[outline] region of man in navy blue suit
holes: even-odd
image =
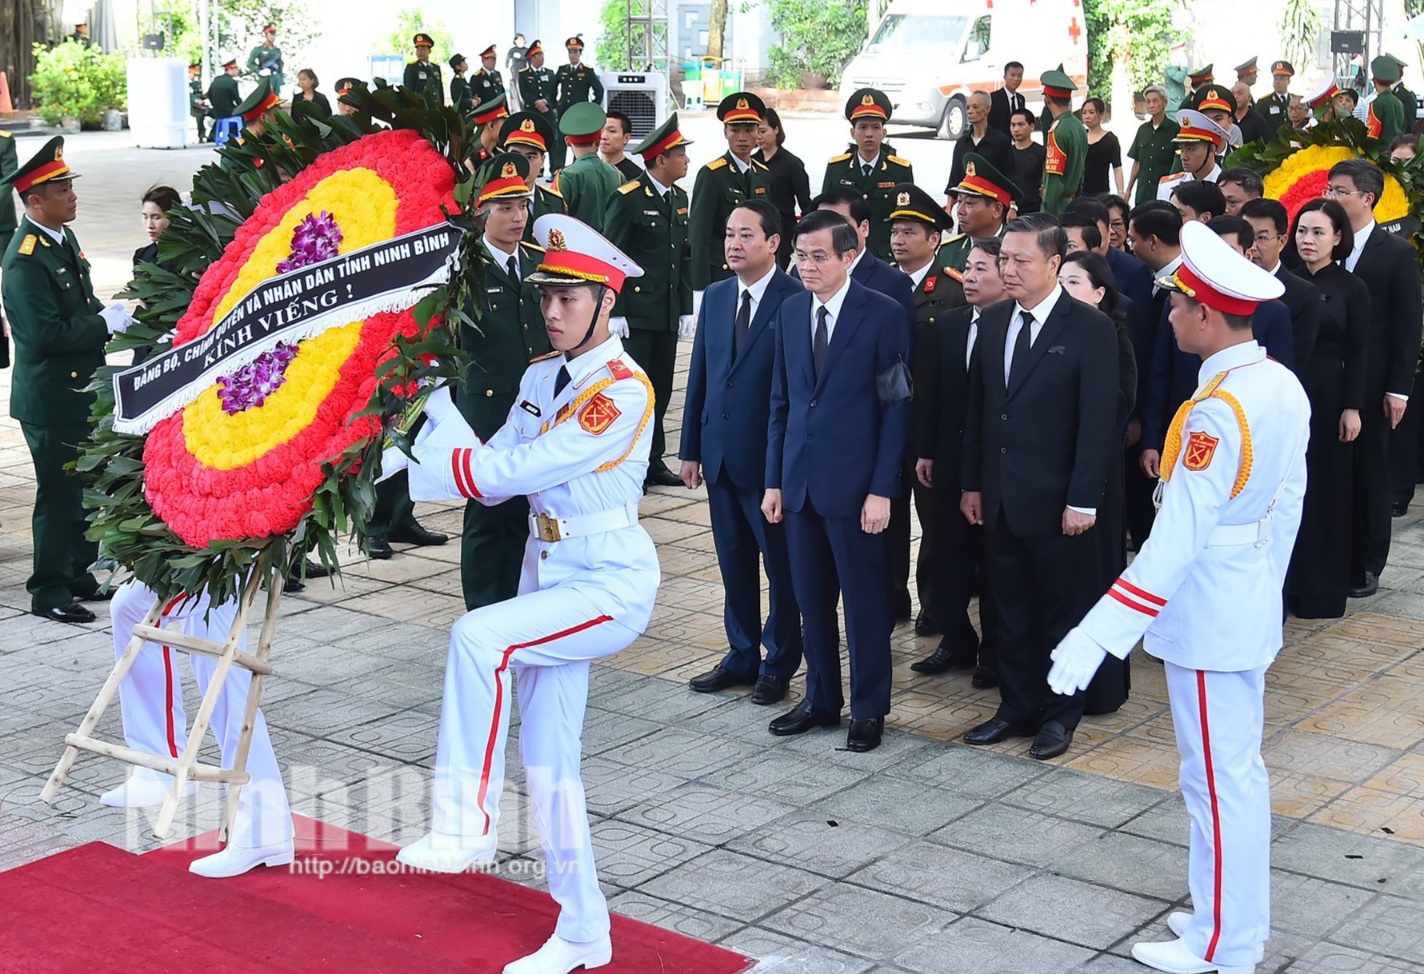
[[[848,274],[862,246],[856,230],[837,213],[817,211],[805,216],[794,230],[794,257],[807,291],[785,299],[778,313],[767,453],[766,489],[761,509],[771,524],[786,520],[793,584],[803,615],[807,677],[806,696],[798,706],[770,723],[774,735],[800,734],[819,726],[839,726],[843,703],[836,596],[844,600],[851,674],[851,718],[846,749],[865,752],[879,746],[891,690],[890,621],[885,580],[888,549],[884,535],[890,519],[891,500],[901,491],[900,472],[910,418],[910,398],[898,375],[909,357],[909,315],[894,301],[853,281]]]
[[[743,201],[728,217],[724,246],[726,262],[737,276],[708,286],[701,304],[687,383],[681,444],[681,478],[690,490],[706,482],[713,539],[724,584],[724,623],[730,650],[712,670],[689,681],[691,690],[707,693],[753,683],[752,703],[765,705],[781,701],[802,659],[801,621],[793,590],[783,524],[767,523],[760,510],[766,482],[767,431],[777,312],[784,299],[804,290],[777,266],[781,217],[772,203],[759,198]],[[764,625],[761,620],[759,555],[769,581],[769,613]]]

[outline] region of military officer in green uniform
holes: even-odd
[[[951,297],[957,295],[962,303],[962,291],[958,287],[974,240],[991,237],[1000,238],[1004,234],[1010,208],[1021,195],[1020,189],[986,159],[976,153],[966,153],[965,158],[965,173],[963,179],[954,189],[957,198],[956,209],[960,232],[953,234],[945,233],[937,259],[950,278]]]
[[[263,31],[263,42],[251,50],[246,63],[247,69],[252,74],[270,78],[273,91],[280,95],[284,69],[283,55],[276,43],[277,27],[273,24],[268,24]]]
[[[1257,83],[1258,75],[1258,56],[1253,56],[1235,67],[1238,83],[1245,84],[1248,88],[1252,87]]]
[[[552,137],[545,154],[552,154],[551,171],[563,162],[563,146],[557,135],[556,85],[554,72],[544,65],[544,54],[540,40],[535,40],[526,51],[527,65],[518,72],[517,81],[520,103],[525,110],[538,114],[548,125]],[[539,174],[537,169],[534,173],[536,180]],[[532,231],[533,220],[530,225]]]
[[[1400,80],[1392,89],[1402,106],[1404,114],[1405,133],[1412,131],[1417,120],[1418,104],[1417,96],[1407,88],[1402,79],[1402,73],[1407,64],[1392,54],[1384,54],[1399,66],[1400,74]]]
[[[104,349],[111,334],[125,330],[132,321],[122,304],[105,308],[93,293],[89,266],[72,231],[65,226],[74,220],[78,202],[71,182],[76,176],[63,160],[63,138],[53,138],[33,158],[9,174],[0,189],[15,188],[25,211],[3,257],[0,292],[16,349],[9,414],[19,422],[33,461],[37,486],[33,515],[33,570],[27,582],[33,614],[56,621],[74,623],[93,622],[96,616],[78,601],[97,597],[99,587],[89,568],[97,556],[97,545],[83,538],[86,525],[81,478],[63,468],[78,457],[78,445],[88,438],[93,395],[84,391],[97,368],[104,363]]]
[[[501,73],[496,69],[497,53],[495,45],[491,45],[481,53],[481,68],[469,80],[475,106],[485,105],[490,102],[497,96],[504,94],[506,90]]]
[[[466,58],[461,54],[455,54],[448,61],[453,73],[449,88],[451,106],[455,108],[463,118],[468,118],[474,106],[472,89],[464,74],[468,67]]]
[[[589,102],[578,102],[561,112],[559,122],[566,143],[572,152],[575,159],[556,174],[553,185],[564,201],[568,213],[599,231],[603,232],[605,211],[611,196],[624,181],[620,172],[602,160],[597,149],[607,117],[600,105]]]
[[[414,36],[413,41],[416,53],[416,60],[407,64],[404,70],[403,81],[404,86],[421,94],[426,98],[438,105],[443,105],[445,93],[441,69],[439,65],[431,62],[430,57],[433,46],[433,40],[428,34],[419,33]]]
[[[200,142],[210,141],[206,130],[205,121],[208,116],[208,109],[203,90],[201,78],[201,64],[193,63],[188,66],[189,78],[189,95],[190,115],[195,118]]]
[[[1129,185],[1135,205],[1155,198],[1157,185],[1161,178],[1170,174],[1174,164],[1179,164],[1174,139],[1178,132],[1176,120],[1166,115],[1166,93],[1162,86],[1154,85],[1148,87],[1145,92],[1148,119],[1142,123],[1125,154],[1134,161]]]
[[[1047,136],[1042,204],[1042,210],[1056,216],[1061,214],[1068,201],[1077,196],[1082,184],[1088,143],[1086,129],[1071,109],[1071,99],[1077,85],[1062,71],[1048,71],[1041,78],[1046,108],[1055,117]]]
[[[1387,145],[1406,130],[1404,109],[1392,87],[1399,82],[1402,73],[1399,63],[1392,57],[1381,55],[1371,61],[1371,73],[1376,93],[1367,110],[1366,125],[1369,134]]]
[[[500,131],[503,120],[509,117],[506,101],[506,92],[501,92],[489,100],[476,106],[471,116],[471,122],[477,129],[480,147],[471,160],[478,176],[480,168],[493,157],[500,143]]]
[[[514,152],[524,157],[530,166],[526,181],[532,193],[531,215],[525,230],[525,240],[535,244],[532,229],[537,218],[547,213],[567,213],[567,208],[561,195],[557,190],[538,185],[536,180],[546,161],[548,150],[554,139],[552,127],[545,117],[535,112],[525,111],[509,116],[502,125],[499,149]]]
[[[584,48],[582,39],[576,36],[567,39],[565,45],[569,62],[560,66],[555,76],[555,105],[560,117],[574,105],[591,101],[601,106],[604,96],[604,89],[597,71],[583,64],[581,59]],[[562,168],[567,162],[561,137],[559,152],[555,155],[552,166],[555,170]]]
[[[1178,108],[1182,109],[1191,107],[1194,96],[1199,88],[1214,81],[1214,64],[1209,64],[1188,72],[1188,89]]]
[[[13,198],[8,191],[0,193],[0,254],[6,250],[17,226],[17,214]],[[0,184],[12,178],[18,168],[18,158],[15,140],[7,130],[0,129]]]
[[[522,241],[529,219],[529,163],[521,154],[505,153],[493,157],[489,176],[477,198],[478,211],[485,217],[483,240],[477,250],[485,281],[478,300],[477,327],[461,326],[459,336],[460,347],[469,354],[455,397],[456,406],[481,440],[488,440],[507,420],[516,403],[520,380],[531,361],[550,352],[537,289],[525,282],[540,262],[541,249]],[[465,508],[461,549],[461,581],[466,608],[471,610],[516,596],[522,559],[528,535],[529,503],[519,496],[491,508],[471,500]]]
[[[714,282],[734,276],[724,258],[724,240],[726,224],[731,212],[743,199],[769,196],[770,176],[766,166],[751,157],[756,146],[758,130],[766,110],[761,98],[751,92],[737,92],[723,99],[717,109],[718,119],[723,122],[728,151],[699,170],[694,183],[689,229],[691,252],[691,287],[698,293]]]
[[[913,182],[913,168],[908,161],[893,154],[893,149],[883,144],[885,123],[890,119],[892,104],[885,94],[873,88],[861,88],[852,94],[846,104],[844,113],[851,126],[852,145],[849,152],[829,158],[823,179],[822,194],[839,187],[860,193],[871,211],[869,248],[879,258],[887,261],[891,259],[889,214],[894,207],[896,184]]]
[[[688,194],[675,182],[688,173],[687,141],[678,130],[678,117],[675,112],[631,151],[641,156],[646,169],[637,178],[618,187],[606,206],[604,237],[643,269],[643,275],[619,294],[609,329],[621,335],[628,353],[645,370],[654,388],[655,420],[645,486],[682,486],[680,478],[666,466],[665,415],[671,400],[679,334],[690,334],[692,322],[692,288],[690,270]],[[719,250],[723,233],[718,231]]]
[[[1257,101],[1257,110],[1266,121],[1272,136],[1283,126],[1289,123],[1287,112],[1290,100],[1289,87],[1294,74],[1293,66],[1286,60],[1276,60],[1271,67],[1273,91]]]
[[[239,67],[237,60],[231,59],[223,65],[224,73],[213,79],[205,96],[210,105],[209,114],[215,120],[231,117],[235,114],[234,110],[242,99],[236,79]]]

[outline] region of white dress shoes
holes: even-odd
[[[294,860],[294,841],[289,839],[284,843],[256,848],[246,848],[230,843],[219,852],[193,861],[188,868],[190,872],[208,878],[229,878],[243,874],[258,866],[276,867],[291,864]]]
[[[476,865],[494,862],[497,851],[497,836],[492,828],[486,836],[478,837],[455,836],[434,832],[428,833],[414,843],[401,849],[397,854],[396,859],[409,868],[424,871],[446,873],[461,873]]]
[[[1150,967],[1168,974],[1243,974],[1254,974],[1255,965],[1237,966],[1223,965],[1206,961],[1194,954],[1181,939],[1171,941],[1135,944],[1131,951],[1133,958]]]
[[[134,767],[125,782],[100,796],[100,801],[104,806],[123,808],[145,808],[161,806],[166,799],[174,781],[173,776],[142,767]],[[197,783],[189,780],[179,797],[191,797],[197,791]]]
[[[511,962],[504,967],[503,974],[567,974],[581,967],[587,970],[601,967],[610,963],[612,954],[611,939],[606,935],[597,941],[574,943],[553,934],[536,953]]]
[[[1181,938],[1194,914],[1179,911],[1169,914],[1167,918],[1167,924],[1172,933]],[[1255,958],[1255,964],[1261,964],[1264,958],[1264,945],[1259,945]]]

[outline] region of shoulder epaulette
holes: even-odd
[[[1180,173],[1170,174],[1159,179],[1159,184],[1177,180],[1185,177],[1186,173],[1184,172],[1178,172]]]
[[[615,359],[606,364],[610,373],[615,379],[619,380],[632,378],[634,374],[620,359]]]
[[[720,157],[708,164],[706,168],[710,170],[716,170],[724,167],[727,165],[727,161],[725,157]]]
[[[561,199],[563,198],[560,192],[556,189],[552,187],[541,187],[544,191]]]
[[[829,164],[834,164],[846,161],[851,157],[850,151],[842,154],[831,157],[828,161]]]
[[[13,136],[8,130],[0,129],[0,138],[12,138]]]
[[[527,65],[520,69],[520,73],[528,72],[533,70],[532,65]]]
[[[34,251],[37,241],[36,235],[27,233],[18,249],[19,254],[27,256],[31,255]]]
[[[950,236],[944,240],[944,245],[955,242],[964,238],[967,234],[960,232],[962,233],[957,233]]]
[[[751,162],[753,166],[765,172],[769,172],[769,167],[767,166],[759,160],[753,159]]]
[[[538,356],[530,360],[530,364],[532,364],[548,360],[563,354],[562,352],[556,350]]]
[[[641,185],[641,181],[636,179],[625,183],[618,187],[618,192],[625,195],[632,192]]]
[[[963,283],[963,273],[951,267],[945,267],[941,269],[945,275],[959,282]]]
[[[891,155],[887,158],[889,162],[906,167],[911,167],[912,164],[907,160],[901,157],[895,155]]]
[[[521,240],[521,245],[530,250],[541,254],[545,252],[545,248],[542,247],[535,243]]]

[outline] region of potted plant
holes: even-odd
[[[38,44],[34,46],[36,69],[29,79],[34,104],[43,121],[69,131],[77,130],[80,125],[99,127],[106,110],[122,111],[126,106],[126,78],[124,61],[121,55],[104,53],[96,48],[68,41],[51,48]]]

